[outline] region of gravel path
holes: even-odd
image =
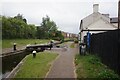
[[[78,53],[78,48],[77,47],[73,48],[69,48],[69,47],[71,44],[72,43],[68,43],[66,46],[66,48],[58,49],[53,49],[52,51],[56,52],[60,54],[59,56],[54,62],[49,72],[48,71],[48,76],[47,74],[46,78],[76,78],[75,68],[74,61],[75,54]]]

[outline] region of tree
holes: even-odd
[[[26,23],[27,23],[27,21],[23,16],[22,14],[16,14],[18,15],[14,17],[14,18],[22,20]]]
[[[42,18],[42,22],[41,25],[36,27],[35,25],[30,24],[28,25],[24,19],[22,15],[18,14],[18,15],[13,18],[14,17],[8,17],[2,16],[2,39],[9,39],[22,38],[27,39],[31,38],[46,39],[55,39],[59,40],[64,38],[63,37],[60,31],[57,30],[57,26],[55,22],[50,19],[51,18],[47,16]]]
[[[2,38],[2,16],[0,14],[0,41]]]
[[[7,17],[3,16],[2,19],[2,38],[4,39],[8,39],[23,38],[28,38],[26,39],[31,38],[36,38],[36,34],[35,36],[36,32],[36,28],[35,25],[29,25],[24,22],[21,18],[17,18]]]
[[[37,28],[36,35],[38,39],[44,39],[45,37],[45,32],[44,32],[42,27],[41,26],[37,26]]]
[[[55,39],[58,40],[64,40],[64,36],[63,36],[61,31],[57,31],[55,35]]]
[[[42,22],[40,28],[42,31],[41,33],[44,34],[44,38],[53,38],[56,31],[57,31],[57,27],[55,22],[50,20],[50,18],[51,17],[47,16],[42,18]]]

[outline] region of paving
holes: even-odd
[[[58,49],[59,48],[54,49],[56,48],[52,49],[53,52],[57,52],[59,55],[57,58],[54,62],[49,72],[47,73],[49,74],[45,77],[48,78],[76,78],[75,68],[74,61],[75,54],[79,52],[78,51],[77,44],[75,48],[70,48],[69,46],[73,43],[68,43],[67,42],[66,47]]]
[[[9,52],[14,52],[13,47],[11,48],[6,48],[2,49],[2,54],[11,53]],[[18,49],[15,51],[24,50],[25,48],[25,46],[20,46],[15,48]]]

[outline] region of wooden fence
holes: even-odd
[[[112,30],[114,31],[109,31],[101,33],[96,34],[92,34],[91,36],[90,43],[90,52],[91,54],[95,54],[99,56],[101,58],[102,62],[108,66],[120,75],[120,30]],[[85,36],[85,43],[87,39],[86,38]]]

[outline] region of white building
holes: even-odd
[[[85,34],[86,36],[88,31],[88,29],[91,34],[94,33],[94,34],[97,33],[103,32],[107,30],[113,30],[117,28],[116,26],[110,23],[110,21],[109,14],[102,14],[98,12],[99,8],[98,10],[99,6],[98,4],[94,4],[93,7],[93,13],[81,20],[80,25],[80,39],[82,43],[84,39]]]

